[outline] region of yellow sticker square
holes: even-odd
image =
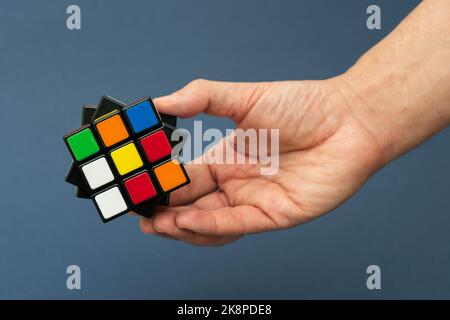
[[[120,175],[124,175],[144,165],[134,143],[130,143],[111,152],[111,156],[118,171]]]

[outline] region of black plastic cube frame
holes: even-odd
[[[105,95],[100,101],[98,107],[92,106],[83,106],[82,127],[64,136],[64,140],[69,151],[74,161],[66,177],[66,181],[77,186],[77,197],[92,199],[103,222],[107,222],[117,218],[127,212],[118,214],[108,219],[104,218],[94,199],[97,194],[108,190],[114,186],[118,186],[121,193],[127,203],[128,209],[146,217],[152,217],[156,205],[168,205],[170,192],[171,192],[191,182],[179,157],[176,157],[187,180],[187,182],[167,192],[163,191],[152,169],[172,159],[171,154],[154,162],[149,162],[145,153],[142,149],[139,143],[141,138],[154,132],[161,130],[165,133],[173,149],[175,144],[170,140],[170,135],[176,127],[176,117],[162,114],[158,112],[153,103],[151,98],[147,98],[141,99],[127,106],[119,101]],[[144,171],[147,171],[153,184],[157,191],[157,195],[137,205],[132,202],[124,185],[124,181]],[[104,156],[114,174],[114,180],[94,190],[90,188],[80,167]],[[100,149],[98,152],[80,161],[76,160],[67,142],[67,138],[89,126]],[[110,153],[116,149],[129,143],[133,141],[144,164],[144,165],[122,176],[118,172]],[[128,138],[109,147],[105,146],[97,129],[96,124],[116,115],[119,114],[129,134]],[[126,114],[126,110],[144,101],[148,101],[158,119],[158,124],[135,134]]]

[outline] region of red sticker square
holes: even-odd
[[[171,154],[172,149],[168,139],[164,131],[160,130],[147,136],[141,139],[141,144],[150,162],[154,162],[159,160]]]
[[[136,205],[148,199],[152,198],[156,195],[156,191],[154,186],[147,172],[142,173],[137,175],[129,179],[124,182],[125,187],[133,203]]]

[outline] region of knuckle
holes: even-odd
[[[198,87],[198,89],[202,88],[207,84],[208,80],[202,79],[201,77],[190,82],[188,86],[193,87],[191,88],[197,89]]]

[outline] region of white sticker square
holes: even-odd
[[[94,199],[101,212],[102,216],[106,219],[108,219],[118,214],[122,213],[128,209],[127,205],[118,187],[116,186],[95,196]]]
[[[89,163],[85,165],[81,168],[86,179],[91,189],[95,189],[104,185],[114,180],[114,176],[107,161],[105,157],[102,157]]]

